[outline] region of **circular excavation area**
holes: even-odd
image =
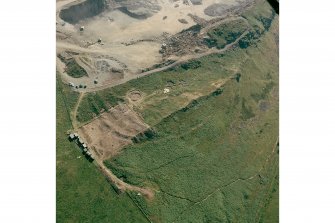
[[[130,92],[129,92],[128,96],[129,98],[132,102],[136,102],[142,99],[142,93],[140,91],[134,90]]]

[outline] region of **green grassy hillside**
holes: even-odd
[[[104,162],[115,174],[130,184],[149,187],[155,189],[155,198],[150,202],[133,193],[116,194],[94,165],[81,158],[78,150],[66,140],[65,133],[72,126],[65,108],[72,109],[78,95],[69,96],[70,92],[62,91],[63,85],[58,83],[57,102],[57,218],[59,222],[143,222],[147,218],[155,222],[279,222],[279,213],[279,178],[278,167],[279,163],[278,122],[279,116],[278,17],[267,2],[259,0],[254,7],[241,16],[249,22],[251,30],[233,49],[222,54],[207,56],[160,73],[156,73],[109,89],[86,95],[78,110],[78,120],[83,123],[88,121],[101,112],[120,102],[130,104],[157,133],[149,139],[143,139],[124,149],[118,156]],[[212,35],[223,45],[233,35],[218,35],[219,31],[235,24],[227,24]],[[142,99],[137,103],[131,103],[126,95],[133,90],[141,91]],[[169,94],[164,94],[163,88],[170,88]],[[66,104],[61,100],[64,95]],[[238,30],[231,30],[236,34]],[[142,213],[137,206],[141,207]]]
[[[81,153],[77,146],[73,143],[69,142],[66,134],[68,130],[72,129],[69,113],[70,105],[74,103],[70,102],[79,97],[75,93],[71,93],[61,81],[57,79],[57,125],[56,123],[57,131],[57,144],[56,149],[57,164],[56,168],[57,174],[56,196],[57,204],[57,222],[71,222],[75,223],[80,222],[117,222],[121,223],[128,222],[148,222],[127,194],[117,195],[116,193],[101,174],[94,164],[87,161]]]
[[[215,55],[200,59],[201,67],[191,71],[180,68],[157,75],[152,75],[113,90],[123,95],[122,89],[134,88],[149,95],[153,94],[159,96],[159,91],[169,83],[187,83],[186,86],[175,85],[171,87],[171,95],[160,101],[146,98],[150,103],[138,106],[138,110],[149,124],[153,124],[157,134],[155,138],[128,147],[117,157],[105,163],[115,173],[131,184],[156,188],[156,197],[152,203],[148,203],[136,195],[132,195],[146,212],[147,216],[155,222],[278,222],[278,119],[278,19],[268,5],[263,5],[262,16],[252,15],[259,20],[259,27],[252,30],[247,38],[243,39],[240,47],[223,55]],[[186,92],[203,94],[183,108],[178,102]],[[209,85],[213,80],[227,80],[222,86],[215,90],[210,91]],[[271,25],[261,23],[265,15],[270,19]],[[144,83],[156,83],[149,86]]]

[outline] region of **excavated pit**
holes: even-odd
[[[57,68],[61,71],[63,80],[76,86],[84,85],[90,90],[112,85],[116,85],[135,78],[139,75],[148,75],[143,73],[168,66],[184,57],[197,57],[200,53],[204,53],[209,49],[204,42],[204,38],[207,31],[204,27],[214,25],[226,17],[235,16],[246,9],[253,0],[209,0],[205,1],[199,0],[182,1],[166,0],[72,0],[62,1],[58,0],[57,5],[57,53],[70,52],[75,52],[79,55],[71,55],[86,72],[87,74],[77,78],[70,75],[66,72],[66,64],[57,58]],[[72,66],[74,71],[82,71],[78,66]],[[178,1],[179,7],[174,7]],[[212,18],[217,16],[221,18]]]
[[[61,10],[59,15],[62,20],[71,24],[75,24],[82,20],[93,17],[98,15],[108,8],[105,0],[86,0],[79,3],[77,2],[68,5],[68,6]]]
[[[71,3],[61,10],[59,15],[62,20],[71,24],[76,24],[83,20],[91,18],[100,14],[106,11],[118,10],[130,17],[141,20],[150,17],[161,9],[156,0],[149,0],[141,2],[130,0],[84,0]]]

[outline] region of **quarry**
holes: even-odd
[[[57,69],[60,73],[64,82],[73,85],[74,90],[81,91],[95,90],[105,86],[113,86],[138,77],[141,74],[159,67],[161,68],[174,62],[185,59],[191,59],[210,50],[206,42],[206,29],[214,25],[238,15],[253,4],[253,0],[149,0],[145,1],[119,0],[61,0],[56,3],[57,10],[56,14],[57,60]]]

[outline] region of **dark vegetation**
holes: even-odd
[[[144,132],[137,135],[138,136],[133,137],[132,141],[135,143],[137,143],[142,142],[147,140],[151,140],[159,136],[158,135],[158,134],[154,129],[150,128]]]
[[[240,48],[245,49],[249,47],[253,42],[253,41],[258,39],[260,35],[256,32],[249,32],[248,34],[241,39],[240,38],[239,44]]]
[[[82,76],[87,76],[87,73],[84,68],[83,68],[79,65],[78,64],[73,58],[66,63],[66,68],[65,72],[69,75],[75,78],[84,77]]]
[[[194,25],[186,29],[181,31],[181,33],[186,32],[190,32],[195,33],[195,34],[200,32],[201,28],[202,28],[201,25],[197,24],[195,25]]]
[[[79,78],[85,76],[87,76],[87,74],[86,70],[79,65],[74,58],[65,59],[65,58],[59,55],[57,56],[65,63],[66,67],[65,72],[70,76],[75,78]]]
[[[235,77],[236,81],[239,82],[240,82],[241,74],[239,73],[237,73]]]
[[[210,37],[205,39],[205,43],[210,47],[216,47],[219,49],[223,48],[228,44],[232,43],[233,42],[246,31],[248,27],[245,21],[241,20],[235,20],[221,25],[210,30],[209,29],[208,36]]]
[[[268,31],[271,26],[272,22],[274,19],[276,14],[275,11],[270,8],[270,10],[262,10],[262,9],[266,4],[268,7],[268,3],[264,2],[255,6],[255,10],[251,10],[248,12],[243,14],[242,17],[243,17],[248,20],[249,24],[252,25],[252,28],[248,34],[242,38],[239,42],[239,46],[243,49],[247,48],[248,47],[252,44],[257,45],[258,40],[264,33]]]
[[[201,61],[195,60],[193,60],[187,63],[182,64],[181,67],[182,68],[186,70],[191,69],[196,69],[200,67],[201,65]]]
[[[120,103],[124,102],[124,99],[116,96],[111,91],[104,94],[101,94],[101,92],[94,93],[90,93],[84,96],[80,105],[78,109],[77,118],[78,121],[84,123],[92,119],[93,117],[98,115],[103,112],[108,110],[112,107]]]

